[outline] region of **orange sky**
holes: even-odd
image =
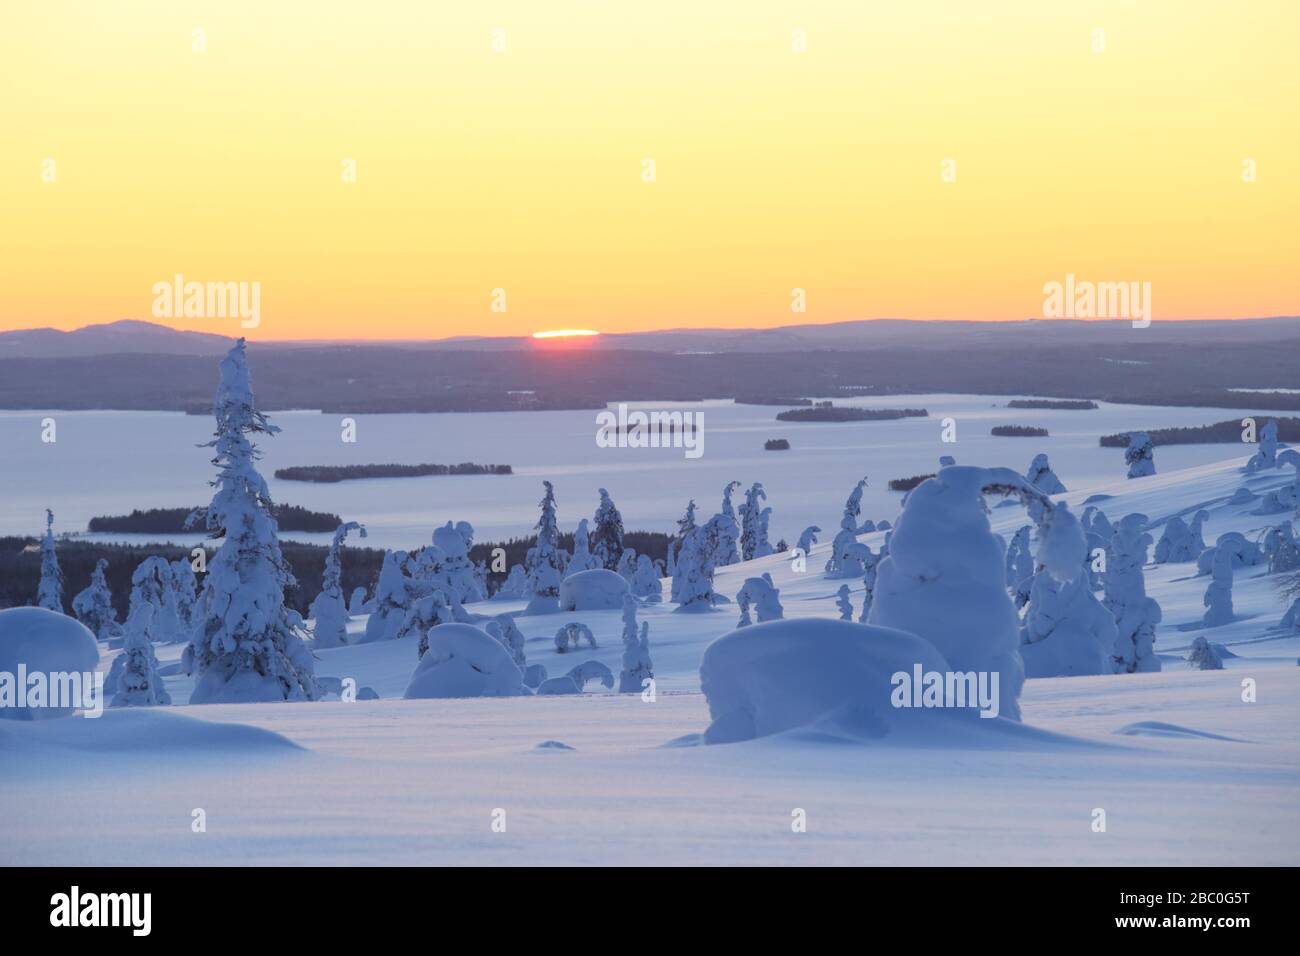
[[[623,331],[682,326],[757,326],[872,318],[1018,319],[1042,314],[1045,283],[1064,279],[1151,282],[1155,318],[1233,317],[1300,313],[1300,109],[1300,72],[1294,65],[1300,6],[1292,0],[1080,2],[929,0],[883,5],[843,1],[613,4],[600,0],[471,4],[139,0],[126,6],[83,0],[10,0],[0,20],[0,329],[77,326],[129,317],[257,339],[392,338],[527,334],[552,327]],[[185,280],[259,284],[258,326],[241,329],[238,314],[157,316],[155,284]]]

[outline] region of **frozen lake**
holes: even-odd
[[[716,511],[726,482],[763,482],[773,513],[770,539],[793,542],[806,525],[819,524],[827,541],[838,525],[840,505],[860,476],[870,476],[862,514],[875,520],[896,518],[902,494],[887,491],[889,479],[934,472],[940,455],[951,454],[961,463],[1010,466],[1023,473],[1035,453],[1048,452],[1052,466],[1072,492],[1124,475],[1122,449],[1098,447],[1098,435],[1132,429],[1204,424],[1243,416],[1243,410],[1110,405],[1091,411],[1008,409],[1008,396],[928,395],[839,399],[835,404],[882,408],[925,407],[930,417],[858,423],[792,423],[775,421],[779,407],[709,403],[670,406],[703,413],[703,455],[689,460],[682,449],[601,448],[595,443],[596,411],[357,415],[355,444],[341,441],[341,416],[302,410],[271,415],[283,432],[261,442],[264,471],[276,499],[366,523],[372,547],[409,548],[428,543],[432,528],[449,520],[469,520],[481,541],[526,535],[536,520],[542,478],[554,482],[563,531],[594,513],[600,486],[609,489],[629,529],[669,531],[693,496],[703,519]],[[78,412],[0,411],[0,534],[40,534],[46,506],[55,510],[57,531],[84,532],[91,517],[154,507],[188,507],[208,502],[213,471],[202,444],[212,433],[212,418],[165,412]],[[455,462],[511,464],[514,475],[359,480],[327,485],[271,479],[273,470],[293,465]],[[1158,472],[1227,459],[1240,450],[1226,445],[1189,445],[1157,448]],[[1047,427],[1049,438],[995,438],[988,431],[999,423]],[[941,421],[948,416],[956,420],[956,443],[941,442]],[[57,442],[42,443],[42,418],[56,419]],[[768,438],[787,438],[791,451],[764,451]],[[289,539],[325,542],[327,535],[285,534]]]

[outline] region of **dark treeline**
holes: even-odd
[[[803,422],[846,422],[888,420],[896,420],[908,417],[928,417],[927,409],[871,409],[833,406],[828,403],[820,403],[812,407],[792,409],[778,413],[776,417],[778,421]]]
[[[157,543],[134,545],[58,538],[55,549],[64,578],[64,610],[71,615],[73,597],[89,584],[91,574],[100,557],[108,561],[105,574],[119,618],[124,621],[129,607],[131,577],[139,563],[153,554],[170,560],[192,560],[192,547]],[[39,539],[28,537],[0,537],[0,608],[34,605],[40,576]],[[286,591],[286,604],[305,617],[311,603],[319,593],[328,547],[280,540],[281,550],[297,581],[297,587]],[[359,585],[372,597],[385,554],[381,549],[347,546],[343,547],[341,587],[346,600]],[[505,549],[507,568],[523,562],[528,548],[536,544],[536,536],[523,539],[475,544],[470,553],[473,560],[487,562],[490,569],[495,547]],[[624,545],[664,562],[670,535],[656,532],[631,531],[624,533]],[[495,592],[507,574],[488,571],[489,592]],[[560,547],[573,552],[573,533],[559,535]],[[208,561],[215,553],[214,545],[204,546]]]
[[[358,479],[470,475],[509,475],[513,473],[510,465],[481,465],[467,462],[453,465],[433,464],[417,464],[413,465],[395,464],[336,465],[294,466],[275,470],[274,477],[281,480],[329,483]]]
[[[1030,409],[1083,410],[1096,410],[1099,406],[1091,400],[1059,400],[1037,399],[1016,399],[1008,402],[1007,407],[1011,408]]]
[[[764,450],[789,450],[791,446],[787,439],[770,439],[765,441],[764,446]]]
[[[912,476],[907,478],[891,479],[888,483],[888,490],[902,492],[910,491],[924,481],[935,476],[934,474],[926,474]]]
[[[1154,445],[1198,444],[1209,443],[1241,443],[1244,429],[1240,418],[1202,426],[1177,427],[1145,430]],[[1260,435],[1265,424],[1271,420],[1278,422],[1278,440],[1285,442],[1300,442],[1300,418],[1277,417],[1257,414],[1253,416],[1256,424],[1256,437]],[[1102,447],[1128,447],[1128,432],[1102,436],[1098,441]]]
[[[157,508],[159,509],[134,510],[128,515],[92,517],[88,525],[88,531],[110,533],[176,534],[188,531],[205,532],[206,528],[201,521],[188,530],[185,526],[186,519],[196,509],[190,508]],[[276,504],[274,512],[280,532],[333,532],[343,521],[338,515],[313,511],[299,506]]]
[[[999,437],[1046,437],[1050,434],[1047,429],[1033,426],[1009,425],[1002,425],[991,428],[991,435]]]

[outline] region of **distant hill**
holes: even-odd
[[[120,354],[217,355],[229,349],[234,342],[231,337],[199,332],[179,331],[155,323],[132,320],[122,320],[110,323],[87,326],[68,332],[50,328],[42,328],[0,332],[0,358],[65,358]]]

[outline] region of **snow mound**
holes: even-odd
[[[91,673],[95,671],[99,660],[99,652],[94,635],[76,619],[40,607],[20,607],[0,611],[0,671],[17,677],[21,663],[28,674]],[[34,720],[68,716],[74,711],[68,707],[7,707],[0,707],[0,717],[19,720]]]
[[[597,568],[572,574],[561,582],[559,601],[561,611],[574,611],[622,609],[624,595],[630,593],[628,581],[617,573],[603,568]]]
[[[932,644],[914,635],[894,629],[829,619],[787,619],[752,625],[726,633],[706,649],[700,669],[701,687],[706,697],[712,722],[703,735],[709,745],[741,741],[825,723],[860,737],[876,739],[888,736],[899,722],[911,717],[936,716],[941,712],[895,708],[891,702],[895,673],[911,674],[918,663],[924,671],[947,672],[948,664]],[[950,720],[956,711],[943,714]]]
[[[407,699],[517,696],[525,694],[522,675],[509,653],[498,641],[479,628],[463,623],[447,623],[430,628],[428,634],[428,649],[415,669],[403,696]]]
[[[159,759],[204,761],[216,757],[269,755],[282,756],[289,752],[307,752],[302,747],[280,734],[250,725],[213,722],[154,708],[126,708],[106,711],[100,718],[50,722],[26,726],[13,724],[13,730],[0,728],[0,755],[39,757],[52,751],[69,750],[114,756],[137,755],[155,764]]]

